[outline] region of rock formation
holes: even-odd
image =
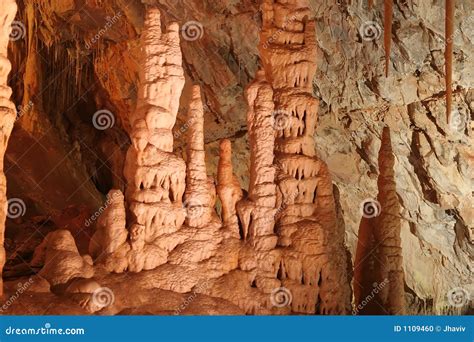
[[[248,107],[247,118],[250,152],[250,180],[248,197],[236,204],[243,232],[243,239],[248,241],[254,250],[257,265],[256,274],[256,287],[268,294],[281,285],[280,281],[276,279],[279,261],[281,257],[281,250],[275,250],[277,243],[277,237],[274,231],[276,208],[276,194],[274,158],[274,122],[273,113],[274,109],[272,88],[265,78],[265,72],[262,70],[257,72],[256,79],[247,87],[246,92]]]
[[[272,250],[276,245],[276,236],[274,232],[274,217],[276,210],[276,187],[274,182],[275,176],[275,169],[273,165],[274,153],[274,122],[273,113],[274,109],[272,88],[265,78],[264,71],[259,71],[254,82],[250,84],[246,91],[248,106],[247,116],[250,152],[250,180],[248,198],[240,202],[237,207],[243,230],[243,238],[250,241],[258,249]]]
[[[343,233],[337,224],[335,207],[330,176],[325,164],[316,158],[313,138],[317,116],[318,101],[312,96],[313,77],[316,69],[316,57],[315,24],[307,1],[267,1],[263,1],[263,28],[261,36],[260,50],[265,70],[274,90],[276,139],[275,144],[275,162],[278,166],[277,179],[280,209],[277,215],[277,227],[280,237],[279,244],[286,247],[284,251],[279,272],[284,285],[293,292],[293,311],[310,313],[315,311],[325,314],[347,313],[350,300],[350,291],[347,285],[347,267],[343,241]]]
[[[390,58],[392,39],[393,12],[393,0],[384,0],[384,38],[385,60],[385,76],[388,77],[389,70],[390,66]]]
[[[77,248],[74,238],[68,230],[58,230],[48,234],[40,245],[36,249],[31,264],[32,267],[42,267],[39,274],[49,282],[51,286],[65,284],[69,281],[75,278],[91,278],[94,274],[93,263],[92,258],[88,255],[81,256]]]
[[[179,43],[179,26],[173,22],[162,32],[159,9],[149,8],[146,13],[141,43],[142,58],[141,62],[138,104],[132,120],[133,129],[131,135],[132,145],[127,154],[124,173],[127,180],[126,198],[132,215],[130,231],[131,249],[129,260],[129,270],[136,272],[146,269],[152,269],[167,261],[167,251],[154,244],[154,240],[161,236],[175,232],[182,226],[185,216],[182,201],[185,185],[185,162],[173,154],[173,138],[172,129],[175,123],[179,105],[179,100],[184,84],[181,53]]]
[[[199,85],[192,88],[192,98],[190,102],[187,116],[189,127],[187,134],[187,157],[185,202],[186,216],[186,224],[191,227],[202,227],[210,223],[211,219],[215,214],[214,206],[215,202],[215,189],[213,184],[208,178],[206,168],[204,144],[204,114]]]
[[[224,139],[220,141],[219,150],[220,148],[219,157],[219,161],[217,175],[217,193],[221,202],[222,210],[222,218],[223,224],[233,237],[240,238],[239,228],[239,224],[236,209],[237,202],[241,200],[243,196],[243,193],[239,182],[233,171],[232,160],[231,158],[232,154],[232,146],[230,140]]]
[[[4,172],[4,156],[16,116],[16,109],[14,104],[9,100],[12,93],[11,88],[7,85],[8,75],[11,69],[11,65],[7,55],[7,49],[10,38],[11,24],[16,15],[17,7],[15,0],[5,0],[0,5],[1,12],[0,17],[0,116],[1,120],[0,153],[0,206],[7,208],[6,187],[6,180]],[[6,255],[4,246],[5,224],[7,210],[0,210],[0,296],[3,295],[3,267],[6,261]]]
[[[265,0],[261,12],[257,12],[257,2],[222,2],[215,6],[202,6],[202,0],[160,1],[163,16],[142,2],[87,1],[82,9],[77,2],[26,2],[20,9],[18,20],[27,20],[28,38],[9,45],[8,55],[14,69],[9,78],[14,102],[23,104],[5,157],[9,196],[23,198],[29,207],[26,216],[9,220],[5,242],[8,257],[4,275],[7,298],[19,278],[31,275],[29,259],[39,244],[33,265],[55,284],[51,287],[39,276],[10,312],[58,313],[143,314],[316,314],[349,312],[351,269],[348,260],[355,255],[354,284],[356,314],[466,312],[470,304],[454,308],[447,294],[453,289],[472,289],[470,267],[474,226],[472,202],[473,154],[471,113],[473,109],[471,17],[460,15],[473,9],[471,1],[459,0],[451,38],[443,27],[444,3],[369,1],[370,11],[352,1],[337,3],[300,0]],[[379,217],[360,219],[359,205],[363,198],[376,197],[382,208]],[[112,128],[98,129],[90,119],[97,109],[107,109],[116,121]],[[91,295],[103,287],[109,289],[117,300],[108,307],[94,305]],[[449,103],[448,66],[452,65],[453,119],[446,125],[444,92]],[[191,17],[198,18],[205,31],[191,38],[184,27]],[[222,223],[214,210],[215,188],[207,173],[216,177]],[[184,24],[179,31],[174,23],[162,30],[159,25],[172,19]],[[373,37],[364,37],[360,28],[371,23]],[[115,21],[103,31],[100,19],[113,17]],[[259,47],[257,36],[261,13],[264,24]],[[101,215],[95,224],[83,223],[93,213]],[[81,256],[88,248],[94,263],[90,279],[90,258]],[[451,40],[454,63],[449,64],[449,48],[443,49]],[[49,258],[54,268],[71,270],[58,275],[45,260]],[[184,77],[194,88],[182,93]],[[64,256],[64,260],[47,257],[48,252]],[[379,134],[386,125],[391,133]],[[35,110],[27,111],[33,100]]]
[[[120,190],[112,190],[108,193],[106,202],[104,205],[105,208],[97,221],[96,231],[92,237],[89,246],[89,252],[97,263],[104,264],[106,269],[110,272],[122,272],[126,270],[128,266],[127,254],[130,252],[130,246],[128,242],[128,232],[126,228],[126,214],[124,196]]]
[[[446,110],[447,122],[450,123],[452,107],[452,98],[453,56],[454,27],[454,15],[455,9],[454,0],[446,0],[445,5],[446,9],[445,10],[445,76],[446,98]]]
[[[359,240],[355,263],[355,275],[354,280],[356,308],[367,301],[369,305],[362,308],[359,313],[378,314],[405,314],[404,285],[404,276],[402,260],[401,239],[400,205],[396,190],[394,171],[395,158],[393,154],[389,127],[384,127],[382,135],[381,146],[379,154],[379,172],[378,185],[379,193],[376,201],[368,201],[363,209],[363,216],[359,232]],[[366,299],[370,296],[375,297],[372,302]],[[379,288],[374,295],[374,290],[379,284]]]

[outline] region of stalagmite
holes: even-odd
[[[0,116],[1,120],[0,129],[0,196],[0,204],[3,208],[7,206],[6,189],[6,180],[4,172],[4,157],[8,142],[16,116],[16,112],[15,105],[10,100],[12,92],[11,88],[7,86],[8,76],[11,69],[11,65],[7,55],[7,51],[11,29],[11,24],[15,17],[17,10],[17,6],[15,0],[4,0],[0,5],[0,97]],[[6,254],[4,246],[5,224],[7,210],[0,210],[0,296],[3,296],[3,282],[2,278],[4,265],[6,260]]]
[[[248,199],[239,202],[237,207],[239,216],[242,223],[244,238],[252,241],[253,245],[264,239],[271,245],[265,247],[271,249],[276,246],[276,237],[274,233],[274,217],[276,204],[275,169],[273,165],[274,136],[273,119],[273,92],[271,86],[265,81],[265,72],[259,71],[254,82],[250,84],[246,91],[247,102],[249,107],[247,117],[250,151],[250,179]]]
[[[92,237],[89,246],[89,252],[98,264],[104,264],[106,269],[110,272],[121,272],[125,271],[128,265],[127,258],[127,254],[130,249],[128,242],[127,244],[128,232],[126,229],[126,214],[124,202],[124,196],[120,190],[110,190],[107,196],[107,201],[104,206],[105,208],[97,222],[96,231]]]
[[[263,28],[260,41],[260,52],[267,77],[271,82],[274,92],[273,98],[275,105],[274,115],[276,132],[275,151],[275,163],[278,167],[276,181],[278,188],[277,230],[279,234],[279,245],[284,247],[278,278],[293,294],[292,310],[296,312],[334,314],[347,312],[350,306],[350,290],[346,272],[347,264],[343,242],[344,234],[337,224],[335,204],[332,192],[332,183],[326,165],[316,158],[313,137],[317,116],[318,101],[312,96],[313,79],[316,69],[316,46],[314,17],[310,10],[308,1],[265,0],[262,7],[263,15]]]
[[[143,269],[152,269],[167,261],[167,251],[153,244],[154,240],[162,235],[176,232],[184,222],[185,216],[182,201],[185,185],[185,162],[173,154],[173,138],[172,129],[175,123],[179,105],[179,100],[184,84],[181,52],[179,42],[179,26],[173,22],[162,32],[159,9],[150,7],[147,9],[141,41],[142,57],[138,102],[133,118],[132,144],[127,154],[124,173],[127,181],[126,199],[132,214],[130,233],[132,251],[129,254],[129,270],[137,272]]]
[[[452,107],[452,83],[453,61],[453,51],[454,29],[454,11],[455,9],[454,0],[446,0],[445,3],[446,8],[445,19],[445,76],[446,98],[446,110],[447,122],[450,122]]]
[[[380,206],[374,213],[378,214],[371,218],[364,217],[361,222],[354,272],[356,307],[362,307],[358,312],[364,314],[405,314],[404,275],[402,264],[400,208],[396,188],[394,166],[395,160],[392,148],[389,128],[385,127],[382,134],[382,140],[379,155],[379,176],[377,184],[379,191],[377,201],[372,204],[374,208]],[[368,296],[375,297],[366,305],[361,304],[367,302]]]
[[[91,278],[94,274],[93,263],[91,257],[87,255],[82,256],[80,255],[73,237],[68,230],[57,230],[48,234],[43,241],[35,250],[31,264],[32,267],[44,266],[39,273],[45,279],[53,286],[64,284],[75,278]]]
[[[236,209],[236,203],[242,199],[243,193],[236,175],[233,173],[233,169],[231,157],[232,149],[230,140],[224,138],[220,143],[220,148],[217,178],[217,191],[222,207],[222,218],[224,227],[226,227],[232,236],[239,238],[239,227]]]
[[[209,182],[206,170],[204,143],[204,114],[199,85],[192,88],[192,97],[188,111],[188,122],[189,128],[187,134],[187,157],[185,203],[186,217],[186,224],[191,227],[202,227],[208,225],[215,212],[214,207],[214,198],[213,194],[215,191],[213,184]]]
[[[401,232],[400,209],[400,205],[396,189],[394,165],[395,163],[395,157],[392,151],[390,132],[389,128],[385,127],[383,131],[381,148],[379,154],[379,176],[377,184],[379,191],[378,200],[381,206],[381,213],[376,219],[376,228],[374,231],[374,239],[378,245],[375,253],[376,275],[379,283],[383,281],[388,281],[388,285],[382,288],[380,296],[383,306],[388,314],[404,314],[404,275],[402,265],[402,256],[400,232]]]
[[[387,78],[389,73],[390,61],[392,32],[393,10],[393,0],[384,0],[384,38],[385,60],[385,74]]]

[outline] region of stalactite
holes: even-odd
[[[373,7],[374,5],[374,0],[368,0],[368,5],[370,11]]]
[[[385,60],[385,76],[388,77],[390,65],[390,59],[392,39],[393,9],[393,0],[384,0],[384,38]]]
[[[0,131],[0,207],[5,208],[7,204],[6,191],[6,180],[4,172],[4,157],[8,142],[16,116],[16,112],[15,105],[10,100],[12,92],[11,88],[7,84],[8,78],[11,68],[11,64],[8,58],[7,50],[10,38],[11,26],[17,11],[17,6],[15,0],[3,0],[0,6],[0,98],[0,119],[1,117]],[[3,296],[3,269],[6,259],[6,254],[4,246],[5,225],[6,215],[6,210],[0,210],[0,296]]]
[[[453,51],[454,29],[454,13],[455,7],[454,0],[446,0],[445,3],[446,8],[445,17],[445,76],[446,98],[446,113],[447,121],[449,124],[451,115],[452,107],[452,84],[453,62]]]

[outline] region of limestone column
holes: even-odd
[[[0,205],[6,210],[0,210],[0,295],[3,295],[3,281],[2,277],[3,271],[3,267],[6,261],[6,254],[4,246],[4,239],[7,201],[6,194],[6,180],[4,172],[4,156],[16,116],[16,112],[15,105],[10,100],[12,92],[11,88],[7,86],[8,76],[11,70],[11,64],[8,58],[8,48],[9,38],[11,31],[11,24],[15,17],[17,10],[17,6],[15,0],[3,0],[0,4],[0,121]]]
[[[378,207],[372,216],[362,218],[359,230],[354,272],[355,306],[357,314],[405,314],[404,274],[402,264],[400,208],[400,204],[397,196],[394,169],[395,160],[392,148],[389,128],[385,127],[382,132],[381,147],[379,153],[379,175],[377,183],[379,191],[376,202],[372,204],[373,208]]]
[[[215,212],[213,194],[214,189],[210,189],[210,185],[207,174],[205,160],[204,137],[204,113],[199,86],[193,86],[192,91],[192,97],[189,106],[187,120],[189,127],[187,134],[187,159],[186,182],[185,200],[186,218],[186,224],[191,227],[202,227],[207,225]]]
[[[271,297],[272,290],[279,288],[281,284],[277,277],[278,268],[281,253],[276,248],[278,238],[274,231],[276,207],[276,194],[274,158],[274,146],[273,93],[271,86],[266,80],[264,70],[259,70],[255,79],[246,89],[246,95],[248,107],[247,116],[247,121],[250,150],[250,180],[248,197],[237,204],[237,210],[242,226],[244,238],[252,247],[256,262],[255,284],[257,288]]]
[[[404,277],[402,258],[401,239],[400,235],[401,231],[400,206],[399,200],[396,192],[395,173],[394,169],[395,159],[392,149],[389,127],[385,127],[382,134],[382,140],[379,155],[379,172],[378,185],[379,193],[377,198],[380,204],[381,210],[379,216],[375,218],[374,240],[376,248],[374,252],[374,264],[376,280],[377,284],[384,282],[388,284],[382,287],[379,296],[381,302],[381,306],[385,309],[383,314],[405,314],[405,306]]]
[[[141,41],[141,64],[139,90],[137,106],[131,120],[133,127],[131,135],[132,144],[127,153],[124,172],[127,182],[126,197],[131,215],[128,220],[131,224],[130,232],[131,246],[129,269],[135,271],[154,268],[167,261],[167,251],[160,248],[152,242],[158,237],[175,232],[182,226],[185,218],[185,211],[182,204],[182,198],[185,188],[186,166],[184,161],[173,154],[173,138],[172,129],[175,123],[179,105],[179,101],[184,84],[184,76],[180,46],[179,24],[172,23],[162,31],[159,10],[153,7],[147,7]]]
[[[244,238],[250,240],[257,250],[261,249],[270,250],[275,247],[277,238],[274,232],[274,217],[276,210],[276,199],[275,168],[273,164],[274,156],[273,152],[274,148],[273,93],[272,88],[265,78],[265,72],[262,70],[257,72],[256,79],[246,88],[246,96],[248,105],[247,120],[250,150],[250,178],[248,198],[238,203],[237,207],[243,230]]]
[[[347,263],[344,244],[344,231],[338,226],[331,178],[326,165],[315,157],[314,135],[317,118],[318,101],[312,95],[314,74],[316,70],[316,44],[314,14],[310,11],[309,0],[262,0],[263,24],[259,48],[267,78],[273,87],[274,115],[276,136],[275,145],[275,164],[277,168],[276,182],[278,189],[276,224],[279,237],[279,245],[285,247],[278,276],[293,295],[292,310],[296,312],[308,313],[339,314],[348,312],[350,305],[350,288],[347,276]]]
[[[237,202],[241,200],[243,196],[243,193],[238,180],[236,176],[233,172],[232,159],[231,161],[232,151],[231,142],[227,139],[220,140],[220,147],[217,177],[217,191],[222,207],[222,216],[223,226],[229,231],[231,236],[236,238],[240,237],[238,220],[237,216],[236,207]]]

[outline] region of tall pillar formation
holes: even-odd
[[[127,181],[126,199],[132,216],[127,220],[131,223],[130,236],[132,250],[129,259],[129,270],[138,272],[144,269],[152,269],[167,261],[167,251],[152,243],[158,237],[175,232],[182,226],[185,218],[185,211],[182,204],[182,198],[185,188],[186,166],[183,160],[173,154],[173,138],[172,129],[175,123],[179,105],[179,100],[184,84],[184,76],[178,24],[172,23],[162,32],[159,9],[148,6],[141,41],[141,61],[140,80],[137,107],[131,119],[133,127],[131,135],[132,144],[127,153],[124,174]]]
[[[232,148],[230,140],[226,139],[220,140],[219,151],[219,158],[217,176],[217,193],[221,202],[222,210],[222,215],[223,226],[230,236],[237,238],[240,238],[238,216],[237,218],[236,204],[243,198],[243,192],[240,186],[238,179],[234,173],[231,159],[232,155]]]
[[[246,95],[248,106],[247,118],[250,152],[250,177],[248,198],[237,204],[237,210],[242,224],[244,239],[251,241],[257,250],[262,248],[270,250],[276,247],[276,236],[274,232],[274,219],[276,203],[275,168],[273,164],[274,156],[274,133],[272,113],[274,109],[272,88],[265,78],[265,74],[262,70],[257,72],[256,79],[246,88]]]
[[[273,100],[275,104],[274,117],[276,133],[275,148],[275,164],[277,168],[276,182],[278,190],[276,225],[279,236],[279,245],[285,247],[279,273],[283,285],[293,293],[292,311],[306,313],[339,314],[348,312],[350,305],[350,289],[347,273],[347,264],[344,242],[344,231],[337,223],[335,203],[332,191],[332,182],[326,165],[315,157],[314,135],[317,118],[318,101],[312,96],[313,80],[316,69],[316,46],[314,17],[310,10],[308,0],[262,0],[263,22],[259,49],[267,77],[274,90]]]
[[[276,279],[277,275],[280,256],[280,251],[275,249],[278,238],[274,231],[276,208],[276,194],[274,158],[274,150],[273,93],[271,86],[266,80],[264,70],[259,70],[255,79],[246,89],[246,95],[248,107],[247,116],[247,121],[250,152],[250,177],[248,197],[237,203],[237,210],[243,230],[243,238],[252,246],[257,265],[255,280],[256,287],[265,293],[269,293],[280,286],[280,281]]]
[[[370,207],[367,212],[375,210],[373,215],[362,218],[359,230],[354,272],[355,305],[359,314],[405,314],[404,275],[402,263],[400,205],[396,191],[395,175],[394,168],[395,160],[392,148],[389,128],[385,127],[382,132],[381,145],[378,158],[379,166],[379,175],[377,183],[379,191],[376,202],[366,204]],[[370,301],[366,299],[374,297]]]
[[[214,208],[215,196],[213,195],[215,191],[213,184],[210,183],[207,174],[205,158],[204,137],[204,113],[200,91],[200,87],[196,85],[192,89],[191,102],[190,100],[187,118],[189,127],[187,134],[187,156],[186,181],[185,201],[186,217],[186,224],[191,227],[204,227],[209,224],[215,212]]]
[[[8,58],[8,44],[10,39],[11,25],[15,17],[17,10],[17,6],[15,0],[3,0],[0,5],[0,121],[0,205],[6,209],[0,211],[0,296],[3,295],[3,267],[6,261],[6,254],[4,246],[4,241],[7,200],[6,195],[6,180],[4,172],[4,157],[8,142],[16,117],[16,111],[14,103],[10,101],[12,90],[7,84],[8,80],[8,75],[11,70],[11,64]]]

